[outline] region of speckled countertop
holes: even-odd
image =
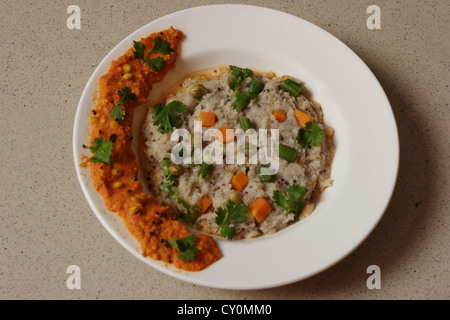
[[[109,235],[92,212],[82,193],[73,164],[72,137],[75,112],[84,86],[101,59],[121,40],[140,27],[159,17],[188,7],[221,2],[215,1],[162,1],[75,1],[81,9],[81,30],[69,30],[66,26],[68,1],[31,1],[23,2],[4,0],[0,2],[0,30],[1,34],[0,65],[4,72],[0,80],[2,114],[0,118],[1,142],[1,194],[0,299],[7,299],[215,299],[450,299],[450,202],[449,62],[450,58],[449,1],[389,0],[367,1],[363,0],[233,1],[267,7],[291,13],[311,22],[328,31],[346,44],[361,57],[378,78],[390,101],[397,121],[400,138],[401,154],[398,180],[392,200],[382,220],[365,242],[344,260],[324,272],[303,281],[277,288],[249,291],[238,291],[207,288],[177,280],[150,267],[129,253]],[[79,265],[82,271],[82,289],[70,291],[66,285],[68,265]],[[367,30],[367,6],[377,4],[381,10],[381,30]],[[369,265],[378,265],[381,269],[381,289],[369,290],[366,285],[367,275],[366,270]]]

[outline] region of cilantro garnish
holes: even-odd
[[[238,92],[240,88],[241,88],[246,77],[249,77],[253,76],[253,71],[247,68],[244,69],[236,66],[228,66],[231,71],[230,77],[230,81],[229,85],[233,92]]]
[[[177,219],[180,218],[184,219],[186,222],[191,223],[196,223],[197,218],[200,216],[201,210],[201,205],[190,207],[188,203],[185,202],[182,198],[178,197],[177,202],[183,206],[186,210],[186,213],[180,213],[177,217]]]
[[[137,41],[133,41],[133,43],[134,51],[133,49],[134,58],[144,60],[144,55],[145,45],[142,43]],[[142,61],[141,65],[143,63]]]
[[[170,166],[169,161],[167,158],[165,158],[161,161],[161,165],[163,172],[164,177],[168,180],[172,180],[176,177],[170,173],[169,166]]]
[[[187,113],[187,107],[179,101],[175,100],[165,106],[158,104],[154,106],[155,110],[152,111],[153,119],[154,119],[153,124],[155,125],[159,125],[158,131],[163,134],[168,132],[172,132],[174,127],[179,128],[181,124],[178,115],[174,112],[183,113]]]
[[[233,90],[233,94],[236,98],[234,102],[232,103],[232,107],[238,112],[244,110],[249,104],[252,99],[256,99],[259,93],[264,89],[265,83],[257,78],[253,76],[253,71],[247,68],[243,69],[235,66],[229,66],[230,71],[231,70],[229,87]],[[248,77],[253,77],[247,91],[242,93],[239,93],[244,84],[244,80]]]
[[[91,152],[95,154],[91,158],[92,163],[97,163],[101,162],[106,164],[110,164],[110,159],[113,148],[113,144],[111,141],[101,138],[97,138],[92,141],[92,145],[90,147]]]
[[[177,198],[179,191],[179,190],[176,186],[174,190],[173,190],[169,187],[172,187],[173,186],[175,182],[174,180],[169,180],[171,181],[161,183],[158,187],[161,191],[167,194],[174,200]]]
[[[146,63],[151,70],[158,71],[164,67],[165,63],[164,59],[161,57],[150,59],[149,56],[154,53],[169,54],[172,49],[170,47],[170,43],[164,40],[164,42],[158,35],[154,40],[154,45],[152,49],[144,56],[145,46],[142,42],[133,41],[133,48],[134,46],[133,54],[136,59],[142,59],[141,64]]]
[[[164,67],[165,63],[164,59],[162,57],[158,57],[153,59],[148,59],[147,62],[148,67],[152,70],[157,71],[161,70]]]
[[[136,96],[129,87],[124,87],[118,92],[122,97],[120,101],[119,102],[114,104],[113,108],[110,110],[110,114],[116,121],[120,121],[124,119],[125,114],[125,110],[120,107],[120,105],[122,105],[131,100],[135,100]]]
[[[322,129],[314,122],[307,122],[305,128],[300,128],[297,135],[297,140],[301,145],[303,148],[307,148],[313,146],[319,146],[323,138],[322,133],[323,129]]]
[[[229,227],[228,224],[233,220],[239,222],[245,222],[247,217],[246,216],[249,210],[247,206],[241,201],[235,203],[230,200],[226,204],[226,208],[219,207],[216,211],[216,217],[215,221],[218,226],[217,232],[220,232],[221,236],[229,239],[230,240],[232,239],[236,231],[236,227]]]
[[[302,198],[308,191],[308,188],[298,185],[293,185],[287,189],[285,194],[277,190],[274,191],[273,196],[274,201],[277,205],[286,210],[286,214],[293,212],[297,218],[305,204]]]
[[[154,40],[154,45],[152,49],[147,55],[148,56],[153,53],[169,54],[171,50],[170,45],[170,43],[166,41],[163,41],[158,35]]]
[[[194,259],[196,254],[199,250],[199,249],[193,246],[196,240],[195,235],[191,235],[186,237],[182,238],[176,240],[172,237],[170,241],[170,244],[179,252],[178,259],[182,260],[191,261]]]

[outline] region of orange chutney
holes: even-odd
[[[177,268],[189,271],[200,271],[221,258],[221,254],[215,242],[210,236],[195,233],[196,241],[194,245],[199,250],[192,261],[179,260],[178,251],[169,244],[171,238],[177,239],[189,236],[190,233],[183,224],[176,220],[174,216],[165,212],[169,208],[160,204],[150,195],[143,192],[142,186],[138,178],[138,164],[131,146],[133,138],[132,132],[133,114],[133,109],[139,105],[145,103],[153,84],[161,80],[174,65],[177,57],[178,47],[183,36],[182,32],[172,27],[166,30],[152,34],[140,40],[145,46],[144,56],[150,51],[153,46],[155,37],[159,37],[163,40],[169,42],[171,50],[169,54],[151,53],[150,58],[162,57],[165,62],[164,67],[158,71],[154,71],[139,59],[135,58],[132,47],[124,54],[116,60],[112,62],[107,73],[99,79],[98,88],[98,101],[92,113],[91,120],[90,142],[99,137],[113,142],[113,148],[110,159],[110,164],[89,162],[90,174],[95,189],[103,197],[106,208],[116,213],[121,217],[130,233],[138,240],[141,246],[143,256],[173,264]],[[137,97],[120,106],[126,111],[123,121],[117,121],[110,115],[110,111],[114,104],[121,100],[120,89],[128,86]],[[130,73],[132,77],[128,75],[124,77],[124,73]]]

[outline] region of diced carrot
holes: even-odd
[[[231,182],[232,188],[240,192],[244,190],[247,185],[249,180],[248,179],[247,175],[243,172],[241,171],[232,178]]]
[[[274,111],[273,114],[275,116],[276,120],[280,122],[284,122],[286,118],[286,113],[283,111],[278,109]]]
[[[313,120],[313,118],[309,115],[297,109],[294,111],[294,115],[298,124],[303,128],[307,127],[306,126],[306,123],[314,121]]]
[[[272,209],[269,203],[264,198],[260,197],[261,198],[258,198],[249,205],[248,207],[250,211],[258,222],[261,222],[272,210]]]
[[[200,118],[203,127],[212,127],[215,125],[216,121],[216,114],[213,112],[200,112]]]
[[[219,140],[224,144],[225,144],[234,140],[234,136],[233,129],[229,126],[224,126],[220,128],[216,135]]]
[[[201,212],[202,214],[205,213],[212,204],[212,202],[207,196],[203,196],[200,200],[199,204],[201,207]]]

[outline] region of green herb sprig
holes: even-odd
[[[238,112],[240,112],[246,108],[249,104],[252,99],[256,99],[259,93],[264,89],[265,83],[257,78],[253,76],[253,71],[249,69],[245,68],[245,69],[234,66],[228,66],[231,71],[230,77],[230,81],[229,85],[232,90],[236,100],[232,103],[232,107]],[[248,90],[242,93],[239,93],[244,84],[244,80],[248,77],[253,77],[252,81],[249,85]]]
[[[146,63],[151,70],[158,71],[164,67],[165,63],[164,58],[158,57],[151,59],[149,58],[151,54],[155,53],[168,54],[173,50],[170,47],[170,43],[162,40],[158,35],[154,40],[154,45],[152,49],[144,56],[145,46],[142,42],[133,41],[133,46],[134,48],[133,53],[135,58],[142,60],[140,64]]]
[[[323,130],[314,122],[310,122],[306,123],[305,128],[300,128],[299,130],[296,138],[298,143],[300,143],[303,148],[309,148],[312,146],[318,146],[321,144],[323,137],[323,133],[322,135]]]
[[[247,218],[246,215],[249,209],[242,201],[235,203],[233,201],[229,200],[226,204],[225,208],[219,207],[216,211],[216,217],[215,221],[218,226],[217,232],[220,232],[221,236],[229,239],[230,240],[233,238],[236,232],[236,228],[228,226],[231,221],[245,222]]]
[[[125,114],[125,110],[120,107],[122,105],[128,102],[136,99],[136,96],[129,87],[122,87],[118,93],[118,94],[122,96],[121,100],[119,102],[115,103],[111,110],[110,111],[110,115],[117,121],[122,121],[124,118]]]
[[[159,125],[158,131],[163,134],[168,132],[172,132],[174,127],[179,128],[181,124],[179,117],[177,113],[187,113],[187,107],[179,101],[175,100],[165,106],[160,104],[154,106],[155,110],[152,111],[153,119],[153,125]]]
[[[195,235],[191,235],[186,237],[175,240],[173,237],[170,240],[170,244],[179,252],[178,259],[187,261],[191,261],[195,258],[196,254],[199,250],[199,249],[193,246],[195,244],[196,240]]]
[[[90,147],[91,152],[94,154],[91,158],[92,163],[97,163],[102,162],[100,163],[110,164],[110,158],[112,153],[113,147],[113,143],[109,140],[108,140],[101,138],[97,138],[92,141],[92,145]]]
[[[305,203],[302,197],[308,192],[308,188],[298,185],[294,185],[287,188],[286,193],[282,193],[281,191],[275,190],[273,194],[273,199],[275,203],[286,211],[286,214],[293,212],[296,218],[298,217],[304,207]]]

